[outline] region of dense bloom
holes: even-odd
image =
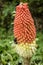
[[[25,3],[21,5],[19,4],[16,8],[16,13],[14,21],[14,35],[17,40],[18,43],[23,43],[21,42],[26,43],[30,43],[35,40],[36,35],[36,31],[33,18],[32,17],[28,7],[27,3]]]
[[[29,58],[28,59],[32,57],[33,53],[34,55],[35,53],[37,49],[36,50],[37,44],[36,46],[36,41],[34,41],[30,44],[27,43],[23,44],[25,43],[17,44],[15,45],[15,49],[17,53],[21,56],[25,58]]]

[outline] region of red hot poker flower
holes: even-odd
[[[34,42],[34,40],[36,36],[36,30],[34,25],[34,21],[28,8],[28,7],[27,3],[23,3],[25,4],[18,5],[16,8],[16,13],[14,21],[14,35],[16,39],[17,37],[17,42],[19,43],[23,42],[24,43],[31,43],[33,40]]]

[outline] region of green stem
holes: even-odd
[[[23,65],[30,65],[30,59],[26,58],[22,58],[25,59],[23,61]]]

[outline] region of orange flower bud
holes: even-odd
[[[20,42],[27,43],[31,43],[33,40],[34,42],[34,40],[36,36],[36,30],[34,25],[34,21],[29,10],[27,3],[25,3],[18,5],[16,8],[16,13],[14,21],[14,36],[17,40],[18,43],[22,43]]]

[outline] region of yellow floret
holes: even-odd
[[[33,42],[29,44],[30,43],[27,43],[23,44],[25,43],[16,44],[15,48],[17,53],[21,56],[25,58],[29,57],[27,58],[33,57],[31,56],[35,53],[37,45],[36,46],[36,41],[33,41]]]

